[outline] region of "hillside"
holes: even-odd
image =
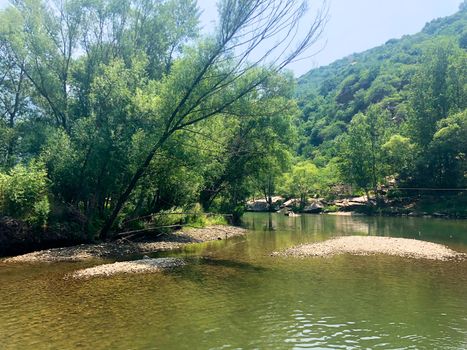
[[[298,96],[303,113],[301,127],[303,139],[299,147],[299,153],[322,163],[322,157],[327,159],[336,155],[335,140],[346,131],[352,118],[360,112],[365,112],[372,106],[377,105],[390,113],[391,120],[398,125],[407,120],[410,109],[409,104],[414,76],[430,51],[443,47],[467,49],[467,2],[464,2],[457,13],[451,16],[434,20],[426,24],[422,31],[414,35],[407,35],[399,39],[391,39],[383,45],[361,53],[351,55],[324,67],[313,69],[298,79]]]

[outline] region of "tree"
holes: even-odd
[[[399,134],[395,134],[390,137],[388,141],[382,145],[382,150],[384,159],[389,169],[389,173],[399,178],[407,178],[413,171],[413,167],[416,156],[416,148],[410,139]]]
[[[24,61],[15,61],[12,56],[10,45],[8,42],[0,38],[0,71],[2,72],[0,76],[0,133],[2,134],[0,148],[0,167],[10,168],[14,163],[15,147],[18,137],[17,122],[21,117],[25,119],[28,108],[27,107],[28,102],[27,97],[28,88],[24,68]]]
[[[198,10],[194,0],[139,0],[117,1],[58,0],[50,2],[38,0],[19,0],[1,13],[0,42],[7,43],[8,53],[16,68],[23,67],[24,78],[32,88],[27,105],[32,107],[32,117],[27,127],[40,124],[44,133],[32,134],[31,144],[37,145],[32,156],[41,158],[47,166],[54,193],[58,199],[83,211],[89,221],[100,227],[100,237],[105,239],[124,208],[126,214],[140,212],[142,205],[150,208],[149,201],[141,200],[140,183],[150,184],[160,194],[160,187],[173,188],[171,184],[153,180],[168,163],[163,157],[177,157],[184,148],[175,145],[173,151],[167,148],[180,136],[198,132],[198,126],[208,119],[217,118],[267,117],[272,113],[265,107],[275,99],[274,88],[280,86],[273,81],[283,79],[278,73],[313,44],[321,32],[325,19],[324,8],[304,32],[300,26],[301,37],[296,34],[306,10],[306,1],[280,0],[223,0],[219,2],[219,21],[215,34],[199,37]],[[273,104],[274,114],[288,105],[283,100]],[[195,174],[204,174],[200,168]],[[184,178],[180,171],[176,177]],[[125,209],[126,204],[134,210]]]
[[[467,54],[452,42],[443,42],[427,51],[413,83],[412,110],[409,120],[409,133],[421,151],[416,161],[416,172],[414,178],[414,182],[423,186],[432,186],[441,187],[457,183],[462,176],[453,167],[455,163],[446,148],[446,142],[442,148],[438,136],[435,140],[441,121],[467,108],[466,67]],[[457,148],[453,147],[452,151],[455,153]]]
[[[230,122],[226,123],[225,117],[218,121],[223,132],[210,132],[216,135],[226,135],[222,142],[215,145],[221,152],[220,156],[215,158],[216,163],[211,166],[205,176],[206,182],[205,188],[201,193],[200,199],[206,211],[214,204],[223,211],[240,213],[247,198],[260,193],[270,204],[276,188],[277,180],[289,165],[290,149],[295,139],[295,130],[293,123],[298,113],[298,109],[295,103],[291,98],[293,84],[290,76],[279,75],[274,79],[270,79],[261,99],[254,105],[244,105],[242,115],[229,117]]]
[[[144,174],[155,154],[173,134],[217,114],[241,113],[241,104],[247,102],[251,95],[259,92],[262,86],[268,79],[272,71],[280,71],[316,41],[324,20],[321,12],[297,47],[284,56],[280,54],[268,63],[269,69],[259,68],[260,64],[265,61],[267,57],[287,48],[291,43],[293,29],[305,12],[305,4],[296,7],[294,1],[258,1],[222,1],[219,6],[220,26],[217,36],[207,40],[173,65],[171,72],[161,86],[163,106],[151,112],[162,117],[162,131],[154,141],[144,160],[136,170],[125,189],[120,195],[112,212],[101,230],[101,236],[105,238],[113,223],[135,187],[138,181]],[[269,38],[276,34],[283,35],[282,40],[259,58],[249,61],[256,48]],[[225,60],[234,53],[234,60]],[[172,92],[178,93],[175,100]]]
[[[467,135],[467,110],[462,112],[448,117],[438,122],[438,127],[432,141],[429,146],[429,152],[427,158],[427,163],[428,171],[431,175],[431,184],[442,188],[461,187],[467,185],[466,177],[467,163],[467,139],[465,135]]]
[[[342,143],[341,168],[341,172],[345,180],[359,188],[364,189],[368,196],[369,190],[372,189],[378,200],[378,185],[382,180],[386,174],[386,167],[382,155],[382,146],[386,140],[388,131],[387,122],[388,116],[376,106],[368,111],[368,115],[360,114],[356,115],[352,120],[347,133]]]
[[[462,34],[460,38],[459,39],[459,45],[462,49],[467,50],[467,30],[465,30]]]
[[[8,173],[0,173],[0,212],[4,215],[14,216],[31,224],[44,225],[47,221],[50,208],[48,194],[48,185],[47,174],[43,164],[33,162],[27,166],[19,165],[14,166]]]
[[[291,172],[285,175],[285,191],[290,195],[300,198],[300,206],[303,207],[307,204],[308,197],[320,190],[320,176],[319,169],[311,161],[302,161],[293,166]]]
[[[411,134],[414,135],[414,140],[422,149],[426,149],[436,131],[436,126],[438,121],[446,117],[453,111],[457,111],[465,107],[465,102],[464,98],[465,92],[465,64],[466,54],[450,41],[437,42],[424,54],[422,63],[419,68],[413,80],[411,89],[412,91],[411,103],[412,107],[412,112],[409,119],[409,123],[411,127]],[[459,57],[460,61],[454,58]]]

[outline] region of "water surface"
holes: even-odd
[[[298,244],[324,240],[334,236],[358,234],[416,238],[445,244],[458,251],[467,252],[467,222],[417,218],[378,218],[307,215],[291,218],[276,214],[246,214],[244,224],[249,230],[249,235],[230,240],[199,244],[168,255],[184,256],[189,262],[188,266],[164,274],[124,275],[109,278],[78,281],[62,279],[66,274],[79,268],[91,266],[97,262],[26,265],[0,265],[0,349],[310,349],[406,348],[421,349],[467,349],[467,262],[442,262],[383,256],[345,256],[303,259],[270,257],[271,252]]]

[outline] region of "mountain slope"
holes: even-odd
[[[425,25],[420,33],[405,36],[400,39],[391,39],[386,44],[361,53],[351,55],[324,67],[313,69],[298,79],[297,95],[303,112],[300,128],[303,136],[298,153],[318,159],[321,157],[330,158],[335,152],[334,144],[336,139],[347,130],[347,126],[355,115],[366,110],[373,105],[379,105],[390,113],[394,123],[401,123],[406,120],[409,108],[410,86],[418,67],[423,60],[426,52],[435,48],[453,46],[467,49],[467,0],[460,7],[460,11],[451,16],[434,20]]]

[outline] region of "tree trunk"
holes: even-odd
[[[142,165],[138,168],[124,192],[120,196],[109,218],[105,221],[104,225],[100,231],[99,236],[102,240],[108,238],[110,229],[111,229],[118,215],[130,196],[132,192],[136,186],[139,180],[144,174],[152,160],[155,154],[160,148],[171,134],[163,134],[161,138],[151,150]]]

